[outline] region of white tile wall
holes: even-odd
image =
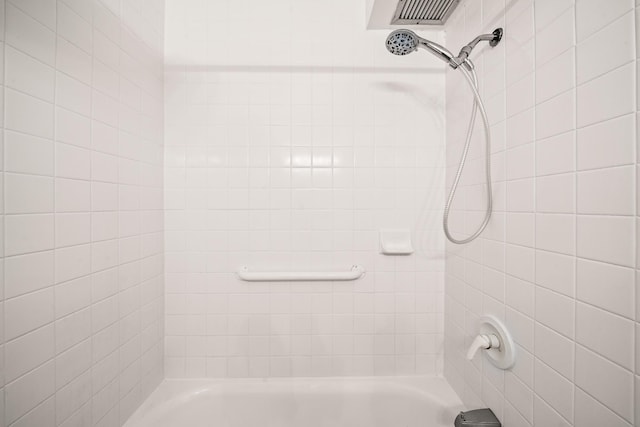
[[[2,228],[0,306],[0,378],[0,426],[119,426],[163,377],[163,171],[163,0],[142,2],[89,0],[2,0],[0,25],[3,108],[2,120]]]
[[[636,125],[637,15],[633,1],[555,0],[482,0],[481,14],[470,2],[462,3],[447,25],[447,45],[456,48],[478,34],[504,25],[505,37],[499,48],[476,49],[472,56],[477,65],[495,140],[493,156],[496,210],[488,231],[477,241],[465,247],[447,246],[445,301],[445,375],[469,407],[490,405],[506,426],[638,426],[639,375],[638,311],[637,188]],[[502,377],[485,359],[464,360],[464,350],[472,340],[478,315],[493,314],[505,319],[519,348],[516,366]],[[459,129],[472,98],[458,72],[447,72],[447,182],[451,183],[463,141]],[[482,168],[468,167],[452,216],[457,232],[472,230],[485,201],[472,195],[482,181]],[[471,163],[481,161],[482,152],[477,149]],[[505,285],[505,296],[493,290]]]
[[[398,58],[389,54],[383,44],[388,32],[364,30],[364,2],[326,2],[289,0],[238,2],[230,0],[193,1],[171,0],[167,1],[166,76],[165,226],[166,230],[166,375],[172,377],[200,377],[429,374],[441,372],[444,246],[441,228],[444,175],[444,65],[426,54]],[[242,283],[234,275],[242,264],[254,269],[345,270],[356,262],[368,270],[363,280],[344,283]],[[378,253],[379,228],[411,228],[416,254],[405,257],[385,257]]]
[[[450,184],[459,156],[470,99],[460,75],[445,66],[427,55],[390,56],[382,45],[387,33],[363,30],[364,5],[357,2],[278,1],[241,3],[230,0],[167,0],[138,1],[0,0],[2,162],[0,328],[0,425],[120,425],[163,376],[182,377],[438,374],[443,371],[468,406],[490,405],[506,425],[629,426],[640,421],[640,313],[636,136],[639,2],[594,0],[483,0],[462,3],[447,26],[447,45],[454,49],[484,31],[505,27],[505,39],[496,49],[480,48],[474,54],[492,125],[495,202],[494,218],[481,239],[466,247],[445,246],[440,227],[445,181]],[[503,374],[481,359],[463,360],[477,317],[486,313],[503,318],[514,334],[519,355],[515,368]],[[234,276],[237,268],[311,270],[345,269],[357,262],[368,270],[364,279],[351,283],[243,283]],[[456,233],[473,231],[483,207],[482,151],[476,143],[450,220]],[[410,228],[417,253],[407,257],[384,257],[377,252],[379,228]],[[442,33],[427,34],[442,42]]]

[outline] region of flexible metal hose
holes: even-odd
[[[468,58],[463,65],[458,68],[463,74],[472,90],[474,97],[472,112],[467,132],[465,144],[461,158],[452,186],[445,205],[443,219],[443,226],[446,237],[454,244],[465,244],[470,242],[477,238],[485,229],[491,217],[493,201],[492,198],[491,175],[491,139],[489,123],[485,107],[478,91],[477,76],[475,72],[473,64]],[[479,109],[484,123],[485,137],[485,157],[486,161],[485,168],[486,175],[487,205],[484,220],[476,231],[468,237],[464,239],[457,239],[452,236],[449,230],[448,221],[451,207],[466,161],[470,145],[476,118],[476,114]]]

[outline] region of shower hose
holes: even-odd
[[[477,238],[485,229],[491,217],[493,201],[492,198],[491,175],[491,138],[488,118],[484,104],[478,90],[477,76],[472,62],[467,59],[463,65],[457,68],[461,71],[472,90],[474,97],[472,111],[467,131],[465,143],[459,165],[450,191],[445,204],[443,219],[443,226],[446,237],[454,244],[465,244],[470,242]],[[485,156],[486,162],[485,167],[487,199],[487,204],[484,219],[476,231],[468,237],[463,239],[456,239],[451,235],[448,222],[451,206],[467,159],[476,118],[476,114],[479,109],[484,123],[485,139]]]

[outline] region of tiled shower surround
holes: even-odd
[[[416,30],[455,51],[479,34],[503,26],[506,36],[495,49],[481,43],[472,54],[491,123],[494,207],[491,223],[478,240],[462,247],[446,243],[441,226],[443,204],[459,160],[473,98],[461,75],[424,51],[401,57],[390,55],[383,46],[388,30],[366,30],[366,0],[0,0],[1,195],[0,212],[0,427],[119,427],[163,378],[394,375],[444,375],[469,408],[490,406],[507,427],[629,427],[640,424],[640,270],[637,129],[639,0],[462,0],[444,29]],[[449,221],[456,236],[468,235],[481,220],[485,207],[482,124],[478,120],[469,160]],[[509,371],[499,371],[484,358],[464,359],[479,317],[488,313],[505,321],[517,344],[516,365]],[[313,283],[242,282],[237,270],[347,271],[356,263],[366,268],[365,278],[353,282]],[[409,229],[416,252],[409,256],[380,255],[378,232],[383,229]]]
[[[239,377],[432,374],[442,372],[443,326],[444,241],[440,228],[444,179],[444,68],[434,57],[420,56],[400,58],[389,55],[384,46],[386,32],[364,30],[365,1],[253,1],[248,3],[226,0],[197,1],[169,0],[167,6],[165,95],[166,357],[167,377]],[[253,270],[325,271],[350,269],[353,264],[362,264],[368,272],[363,280],[339,283],[249,283],[240,281],[234,273],[244,265]],[[378,229],[410,228],[416,252],[411,256],[386,256],[379,254]]]
[[[73,0],[4,0],[0,2],[0,28],[3,94],[3,175],[3,251],[2,322],[0,426],[79,426],[120,426],[163,378],[163,213],[162,209],[163,161],[163,1]]]
[[[494,135],[492,151],[495,210],[490,226],[481,238],[466,247],[447,245],[445,323],[445,375],[468,406],[490,406],[507,426],[629,426],[640,423],[640,338],[637,270],[638,266],[636,185],[637,152],[636,119],[637,4],[630,0],[514,0],[464,1],[447,24],[447,46],[461,46],[480,32],[489,32],[502,25],[506,37],[498,47],[478,49],[474,56]],[[513,333],[519,355],[512,371],[501,372],[478,356],[472,363],[464,359],[478,316],[491,313],[504,320]],[[481,139],[477,138],[469,167],[451,218],[460,233],[469,232],[481,221],[484,207]],[[447,181],[450,186],[464,139],[462,120],[469,116],[470,101],[468,89],[458,72],[447,71]]]

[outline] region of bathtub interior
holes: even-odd
[[[126,423],[124,427],[248,427],[253,426],[292,427],[296,426],[315,427],[440,427],[451,426],[456,415],[463,407],[458,397],[445,380],[441,378],[411,377],[383,378],[303,378],[239,380],[165,380]]]

